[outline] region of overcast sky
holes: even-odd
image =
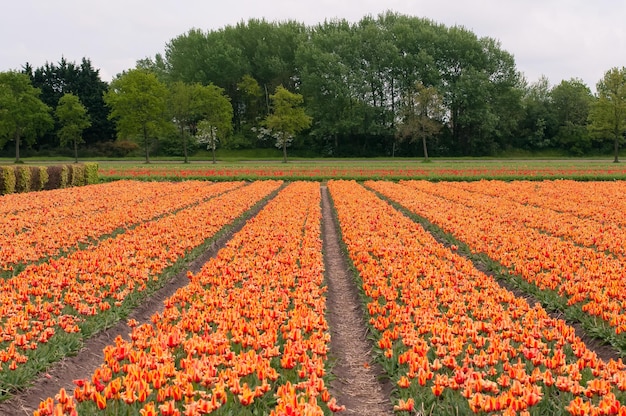
[[[47,62],[56,63],[63,57],[79,64],[83,57],[89,58],[103,80],[108,82],[118,73],[134,67],[137,60],[163,52],[167,42],[193,28],[215,30],[253,18],[264,18],[269,21],[295,20],[310,26],[328,19],[343,18],[355,23],[366,15],[376,16],[388,10],[412,16],[427,18],[447,26],[462,25],[480,37],[486,36],[499,40],[503,49],[513,54],[517,67],[529,82],[536,82],[541,75],[547,76],[552,85],[574,78],[582,79],[592,90],[608,69],[626,66],[626,1],[617,0],[410,0],[178,0],[10,0],[2,3],[2,21],[0,25],[0,71],[19,69],[28,61],[33,67],[40,67]]]

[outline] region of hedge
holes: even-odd
[[[5,165],[0,167],[0,195],[18,192],[23,192],[58,189],[73,186],[81,186],[91,184],[99,183],[98,170],[98,164],[94,162],[87,163],[44,166],[26,166],[22,165],[12,166]]]

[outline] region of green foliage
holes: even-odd
[[[287,154],[286,150],[288,143],[288,138],[311,126],[312,118],[306,114],[304,110],[301,106],[303,102],[302,94],[292,93],[282,86],[278,86],[274,94],[270,96],[272,103],[272,111],[266,118],[263,124],[269,129],[277,134],[277,147],[281,147],[283,151],[283,162],[287,162]]]
[[[401,140],[409,140],[410,142],[421,141],[425,159],[428,160],[427,141],[437,136],[442,128],[445,114],[445,109],[436,89],[433,87],[426,87],[421,82],[417,82],[413,91],[408,89],[400,104],[401,108],[400,113],[402,117],[397,129],[396,136]]]
[[[73,187],[76,186],[81,186],[85,185],[86,181],[86,173],[84,164],[73,164],[68,166],[69,174],[69,178],[68,185]]]
[[[86,185],[95,184],[99,182],[99,178],[98,173],[99,166],[97,162],[86,162],[88,163],[84,163],[85,171],[85,181]]]
[[[67,93],[71,93],[77,96],[86,109],[91,121],[91,126],[86,128],[82,135],[87,145],[93,145],[111,141],[115,136],[115,128],[113,122],[107,119],[109,108],[104,104],[103,95],[108,90],[108,84],[100,79],[99,71],[94,69],[89,59],[84,57],[80,63],[68,62],[64,57],[56,64],[47,62],[44,66],[34,69],[26,63],[24,72],[31,77],[33,86],[40,89],[42,101],[51,108],[56,108],[62,96]],[[38,139],[38,145],[46,147],[52,147],[57,145],[58,135],[56,130]]]
[[[59,188],[67,188],[70,184],[69,180],[70,178],[70,167],[67,165],[63,165],[61,166],[60,175],[60,179]]]
[[[177,127],[186,163],[188,162],[188,145],[189,137],[196,132],[201,121],[206,121],[211,127],[215,129],[216,139],[223,139],[229,136],[232,132],[233,109],[229,99],[224,93],[223,89],[214,85],[188,84],[179,81],[169,86],[168,105],[170,115]]]
[[[37,137],[54,126],[53,121],[49,113],[50,108],[39,99],[40,91],[32,86],[30,79],[26,74],[11,71],[0,73],[0,148],[8,141],[14,141],[16,152],[15,162],[20,163],[20,146],[22,139],[27,145],[35,142]]]
[[[78,144],[85,143],[81,133],[92,124],[86,109],[82,104],[77,96],[71,93],[67,93],[59,99],[55,114],[61,126],[57,133],[61,146],[72,144],[74,151],[75,161],[78,162]]]
[[[580,156],[588,152],[591,148],[592,142],[587,128],[589,112],[593,99],[590,89],[581,81],[576,79],[567,81],[563,81],[550,91],[551,105],[552,105],[555,122],[558,128],[555,138],[557,144],[572,154]]]
[[[38,181],[36,190],[41,190],[45,189],[45,187],[49,179],[47,167],[44,166],[40,166],[36,168],[38,172],[38,175],[34,175],[37,177]]]
[[[20,165],[22,166],[16,166],[16,181],[15,192],[29,192],[31,189],[31,171],[29,166]]]
[[[626,67],[620,68],[613,68],[605,73],[604,78],[597,83],[598,98],[592,106],[589,115],[589,129],[593,137],[601,140],[608,139],[612,141],[614,146],[614,162],[619,162],[619,147],[626,132]]]
[[[146,163],[150,162],[149,155],[152,144],[167,127],[166,106],[167,88],[154,74],[142,69],[134,69],[122,74],[112,81],[109,91],[104,96],[105,102],[112,109],[108,118],[115,120],[119,138],[137,140],[144,150]]]
[[[0,194],[10,194],[15,192],[16,182],[16,174],[14,166],[0,166]]]

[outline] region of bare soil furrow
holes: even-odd
[[[323,241],[324,257],[328,290],[327,295],[327,318],[329,322],[331,333],[330,351],[335,362],[332,371],[335,378],[331,383],[330,390],[339,403],[346,406],[346,411],[341,413],[348,415],[393,415],[393,408],[390,401],[391,385],[383,382],[384,374],[380,366],[372,362],[372,345],[367,338],[366,325],[364,321],[364,313],[354,279],[340,246],[340,239],[333,216],[328,190],[324,185],[322,189]]]

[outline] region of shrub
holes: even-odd
[[[68,185],[73,187],[76,186],[81,186],[85,185],[85,166],[82,164],[71,164],[73,165],[68,165],[69,179]]]
[[[86,184],[94,184],[99,182],[98,169],[99,168],[98,163],[94,162],[86,162],[88,163],[84,163],[85,169],[85,180]]]
[[[53,166],[49,166],[47,170],[48,176],[48,180],[44,189],[49,190],[53,189],[57,189],[61,187],[62,179],[62,166],[58,165]]]
[[[69,186],[70,172],[68,165],[61,165],[60,181],[59,188],[66,188]]]
[[[16,179],[15,192],[29,192],[31,183],[31,172],[30,167],[22,165],[16,167],[15,171]]]
[[[47,183],[49,178],[48,174],[48,170],[47,167],[43,166],[39,166],[37,169],[38,173],[38,181],[39,179],[38,186],[37,190],[44,190]]]
[[[15,168],[12,166],[0,166],[0,194],[9,194],[15,192],[16,181]]]

